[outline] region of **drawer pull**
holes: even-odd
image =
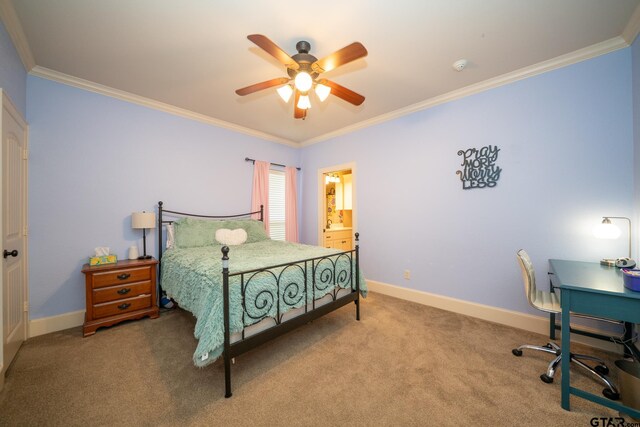
[[[120,305],[118,305],[118,309],[123,310],[124,310],[130,307],[132,305],[129,303],[124,303]]]
[[[119,275],[116,277],[120,280],[125,280],[131,276],[129,273],[124,273]]]
[[[343,243],[343,244],[347,242],[345,241],[340,242]]]
[[[121,295],[124,295],[130,292],[131,290],[131,288],[124,288],[117,291],[117,293]]]

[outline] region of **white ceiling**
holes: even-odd
[[[292,1],[183,0],[2,0],[2,17],[26,66],[33,74],[62,81],[284,143],[309,143],[423,108],[459,96],[619,48],[631,43],[640,29],[640,0],[408,0]],[[326,77],[367,97],[359,108],[331,95],[322,105],[315,97],[306,120],[294,120],[292,101],[285,105],[272,88],[240,98],[234,89],[285,75],[285,67],[245,38],[250,34],[264,34],[292,56],[298,40],[310,41],[312,54],[321,58],[355,41],[363,43],[370,55],[326,73]],[[463,73],[454,71],[451,63],[462,58],[470,61]]]

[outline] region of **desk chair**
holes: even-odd
[[[538,290],[536,286],[535,275],[532,263],[527,253],[522,249],[517,252],[517,256],[521,269],[526,293],[529,304],[533,307],[544,312],[561,314],[560,295],[555,293],[542,291]],[[609,372],[609,368],[605,365],[604,361],[598,358],[586,355],[570,353],[570,361],[588,371],[603,382],[607,387],[602,392],[604,396],[615,401],[619,398],[619,394],[615,386],[606,376]],[[523,345],[511,351],[516,356],[522,356],[522,350],[527,349],[540,351],[553,354],[556,356],[550,363],[546,373],[540,376],[541,380],[546,383],[553,383],[554,375],[561,361],[562,356],[561,351],[559,346],[553,342],[548,342],[545,346]],[[598,364],[593,368],[583,362],[584,359]],[[573,315],[577,316],[599,320],[608,320],[589,316]]]

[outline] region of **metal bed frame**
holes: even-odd
[[[224,348],[223,353],[225,377],[225,398],[231,397],[231,359],[335,310],[353,301],[356,307],[356,320],[360,321],[359,250],[359,233],[355,233],[355,249],[334,254],[275,265],[257,269],[235,272],[229,272],[229,246],[221,247],[222,257],[222,269],[224,333]],[[272,327],[246,337],[243,328],[240,340],[231,343],[230,336],[229,277],[240,277],[243,314],[243,323],[257,323],[267,316],[254,316],[247,311],[248,305],[267,314],[275,302],[277,310],[276,317],[272,317],[275,323]],[[162,228],[164,224],[170,224],[174,221],[164,219],[162,214],[168,214],[172,217],[193,217],[211,219],[228,219],[248,217],[259,214],[259,220],[263,222],[263,206],[257,211],[234,215],[215,216],[194,214],[163,209],[163,201],[158,201],[158,275],[160,286],[158,294],[161,298],[161,266],[163,250]],[[276,296],[267,290],[260,291],[252,302],[245,299],[246,291],[251,284],[251,280],[259,274],[268,274],[276,283]],[[282,300],[280,296],[282,274],[289,269],[296,269],[302,273],[304,283],[291,282],[282,284]],[[300,303],[304,297],[304,313],[283,321],[284,312],[280,308],[293,307]],[[322,291],[332,284],[334,290],[323,296],[330,295],[331,301],[316,307],[315,291]],[[348,270],[335,270],[339,259],[346,259],[349,264]],[[346,295],[338,296],[340,290],[351,289]],[[312,282],[309,290],[308,275],[310,271]],[[307,303],[308,299],[308,292],[312,293],[311,303]]]

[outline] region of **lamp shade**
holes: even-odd
[[[621,230],[610,221],[606,216],[601,223],[594,227],[593,233],[596,238],[605,239],[617,239],[621,234]]]
[[[154,212],[134,212],[131,217],[132,225],[132,229],[140,229],[155,228],[156,220],[156,216]]]
[[[301,95],[299,98],[297,105],[298,108],[304,110],[311,108],[311,106],[309,98],[307,95]]]
[[[285,85],[277,89],[277,92],[283,100],[284,102],[288,102],[290,98],[293,93],[293,88],[288,84]]]
[[[327,98],[331,91],[331,88],[322,84],[318,83],[316,86],[315,91],[317,95],[321,102],[322,102]]]

